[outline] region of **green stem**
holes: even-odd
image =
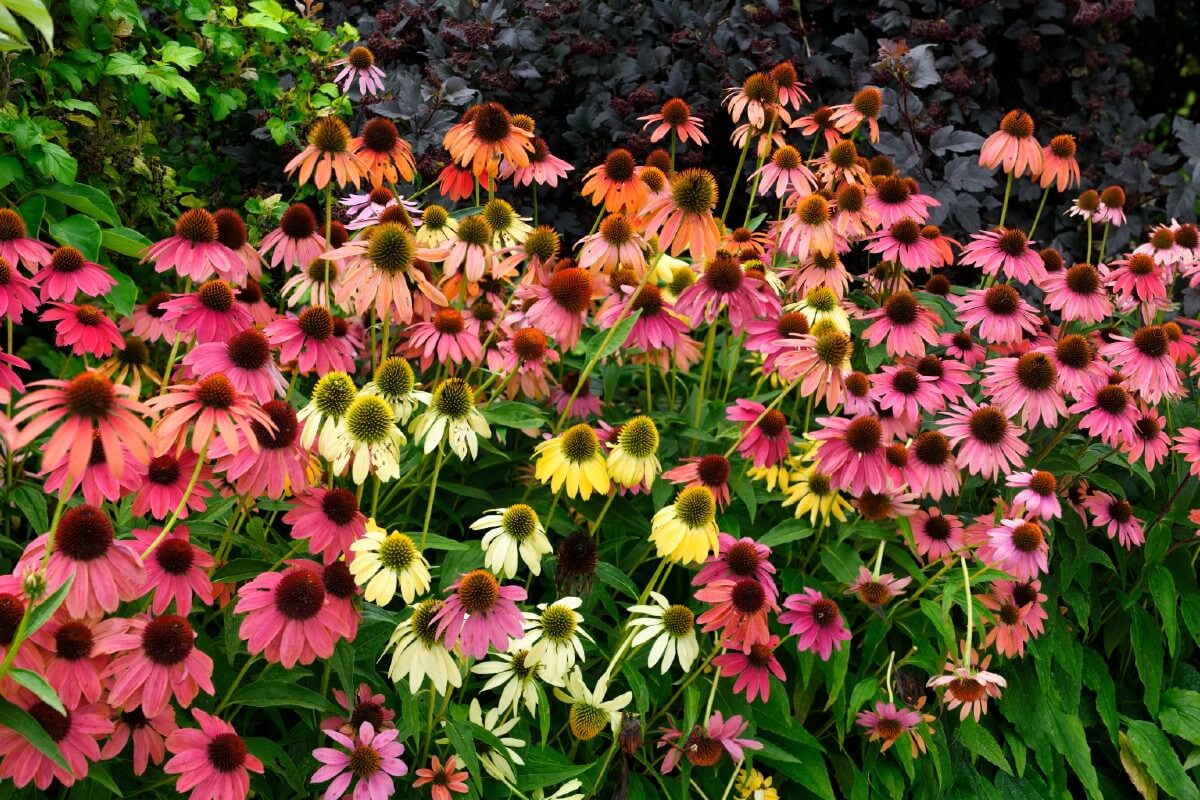
[[[539,221],[538,192],[538,183],[535,181],[532,186],[533,219],[533,225],[538,227]]]
[[[426,543],[437,485],[438,478],[443,459],[443,449],[440,442],[437,451],[434,467],[421,535],[420,546],[423,549]]]
[[[675,173],[677,137],[673,127],[671,131],[670,150],[670,170],[672,175]]]
[[[1049,189],[1049,185],[1044,189],[1043,194],[1028,235],[1029,240],[1033,238],[1045,206],[1048,197]]]
[[[1095,263],[1098,265],[1102,263],[1104,259],[1106,248],[1106,244],[1110,228],[1110,223],[1106,221],[1103,228],[1099,251]]]
[[[330,247],[332,227],[332,197],[333,183],[332,180],[326,185],[325,208],[325,238],[326,246]],[[325,306],[327,310],[332,307],[331,298],[331,288],[329,280],[329,272],[330,264],[327,259],[323,259],[324,267]],[[403,208],[402,202],[400,207]]]
[[[219,715],[221,711],[229,705],[231,697],[244,678],[252,664],[258,659],[258,655],[251,655],[237,674],[214,711],[214,715]]]
[[[970,669],[970,655],[972,647],[974,619],[973,614],[973,597],[971,589],[971,582],[965,554],[960,559],[964,582],[964,590],[966,594],[966,631],[965,648],[963,656],[963,668]]]
[[[757,164],[752,185],[744,222],[744,227],[749,227],[753,209],[757,195],[757,191],[761,181],[761,170],[765,159],[765,155],[758,157]],[[768,143],[773,135],[777,116],[773,117],[767,133]]]
[[[699,427],[702,416],[704,401],[715,349],[715,339],[717,323],[715,319],[710,325],[706,337],[704,348],[705,352],[698,395],[693,418],[693,427]]]
[[[735,188],[740,181],[742,171],[751,142],[752,138],[751,132],[748,130],[746,139],[741,151],[737,166],[733,176],[720,219],[723,228],[730,208]]]
[[[615,491],[609,494],[606,501],[592,526],[591,533],[593,540],[597,538],[600,526],[616,495]]]
[[[1006,217],[1011,191],[1013,179],[1011,171],[1007,176],[1001,215],[998,227],[1003,228],[1005,223]]]
[[[886,676],[886,683],[888,694],[889,704],[894,704],[894,695],[892,683],[892,677],[894,665],[895,652],[891,651],[889,655],[889,659]]]
[[[609,748],[604,761],[595,781],[590,793],[590,797],[595,797],[611,764],[613,758],[617,749],[618,741],[615,736],[612,743]],[[674,138],[672,138],[672,146],[674,143]]]
[[[197,462],[183,496],[165,525],[157,536],[140,556],[140,561],[144,563],[149,556],[161,545],[177,522],[186,505],[189,498],[198,482],[201,473],[206,462],[206,456],[209,443],[206,442],[198,455]]]
[[[724,791],[721,796],[720,800],[727,800],[733,788],[734,784],[744,762],[744,759],[739,759],[735,765]]]
[[[1090,259],[1093,241],[1093,224],[1090,218],[1087,222],[1087,247],[1085,251],[1085,258]]]
[[[886,545],[886,539],[880,541],[875,561],[873,572],[873,578],[878,579],[881,569],[882,562]]]

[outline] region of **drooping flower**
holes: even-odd
[[[114,758],[122,752],[131,739],[133,743],[133,775],[141,776],[152,762],[156,766],[162,763],[166,756],[166,738],[177,729],[174,708],[169,708],[157,716],[148,718],[138,709],[122,712],[113,720],[114,728],[111,738],[101,748],[101,758],[106,760]]]
[[[1134,426],[1138,417],[1134,399],[1128,391],[1118,383],[1109,383],[1087,389],[1081,393],[1080,400],[1070,408],[1071,414],[1081,414],[1079,429],[1096,437],[1109,446],[1118,447],[1120,443],[1134,436]]]
[[[815,420],[822,428],[808,435],[820,442],[816,454],[816,464],[821,472],[828,475],[833,487],[848,490],[855,494],[868,490],[878,492],[887,490],[889,483],[885,453],[890,436],[886,437],[879,418],[869,415],[859,415],[852,419],[840,417],[822,417]]]
[[[897,578],[890,573],[875,575],[865,566],[860,566],[856,580],[847,587],[847,594],[857,595],[860,600],[865,604],[872,607],[878,607],[884,605],[892,599],[903,595],[906,587],[912,582],[910,577]]]
[[[573,165],[551,153],[547,144],[543,138],[535,136],[532,141],[532,149],[528,156],[528,163],[524,166],[516,166],[506,160],[502,161],[498,176],[503,179],[512,178],[516,187],[527,187],[533,184],[549,186],[556,189],[560,180],[566,179],[567,173],[574,170]]]
[[[203,453],[217,435],[229,453],[237,452],[243,446],[257,451],[259,443],[253,427],[256,423],[271,431],[275,425],[270,416],[235,388],[222,373],[215,373],[195,383],[173,385],[167,393],[151,398],[146,404],[153,410],[162,414],[154,431],[158,435],[160,449],[164,452],[172,442],[181,447],[190,440],[192,452]]]
[[[720,639],[726,647],[747,652],[753,645],[765,643],[770,637],[768,622],[769,615],[779,611],[773,592],[769,594],[760,581],[755,578],[741,578],[736,580],[728,579],[717,579],[709,582],[695,592],[695,598],[712,606],[696,619],[705,633],[721,630]]]
[[[410,537],[398,531],[389,531],[378,526],[372,518],[366,522],[364,535],[350,546],[349,567],[357,584],[366,587],[364,599],[386,608],[398,591],[406,604],[411,605],[417,597],[426,593],[430,586],[429,562]]]
[[[573,348],[581,336],[584,321],[591,306],[596,289],[590,271],[577,267],[561,267],[551,274],[545,285],[525,285],[521,291],[527,292],[532,301],[525,310],[527,322],[542,331],[552,332],[557,342],[565,349]]]
[[[929,563],[939,559],[948,564],[953,555],[965,546],[962,523],[956,515],[943,515],[935,505],[927,510],[921,510],[909,518],[917,553]]]
[[[16,210],[9,208],[0,209],[0,257],[13,268],[24,267],[32,276],[39,267],[49,262],[53,250],[52,246],[35,238],[28,238],[28,229],[24,219]]]
[[[651,669],[658,667],[664,676],[677,661],[684,672],[689,671],[700,650],[695,630],[695,615],[686,605],[671,604],[661,593],[653,591],[648,595],[652,604],[630,606],[629,627],[638,629],[630,642],[630,648],[636,648],[652,642],[648,657],[647,666]]]
[[[1007,473],[1023,465],[1024,459],[1029,453],[1029,446],[1021,437],[1024,431],[1010,420],[1002,409],[989,405],[979,406],[968,396],[962,405],[950,408],[939,420],[940,429],[958,449],[958,463],[966,468],[970,474],[977,474],[991,480],[996,480],[1001,472]]]
[[[682,732],[674,728],[665,729],[657,747],[671,747],[660,768],[660,773],[669,774],[684,756],[692,765],[702,767],[713,767],[725,753],[739,763],[745,759],[745,750],[762,750],[762,743],[742,736],[749,724],[739,715],[732,715],[726,720],[720,711],[715,711],[702,726],[698,724],[681,745]]]
[[[619,721],[620,713],[633,699],[632,692],[625,692],[611,699],[605,700],[610,676],[608,672],[603,673],[592,690],[585,685],[580,671],[577,666],[568,675],[563,688],[556,688],[554,694],[560,700],[570,705],[568,720],[571,732],[578,740],[585,741],[593,739],[606,727],[611,727],[615,730]]]
[[[358,186],[365,174],[366,166],[351,150],[351,135],[345,124],[335,116],[322,116],[309,129],[306,147],[287,164],[284,171],[289,175],[298,171],[298,179],[301,184],[308,183],[311,178],[316,189],[324,189],[333,179],[340,188],[349,185]]]
[[[719,550],[718,529],[716,521],[716,502],[712,491],[704,486],[690,486],[680,491],[673,503],[659,510],[652,519],[650,540],[655,546],[659,557],[685,564],[702,563],[712,554]]]
[[[39,301],[32,291],[30,281],[20,274],[12,264],[0,257],[0,316],[19,324],[25,311],[32,312],[38,308]],[[5,210],[0,209],[0,215]]]
[[[586,424],[581,423],[568,429],[558,436],[540,442],[535,448],[535,477],[540,481],[549,485],[554,492],[559,492],[565,485],[567,497],[589,499],[593,492],[607,495],[610,485],[608,470],[604,453],[594,430]]]
[[[1079,185],[1081,177],[1079,164],[1076,159],[1076,144],[1074,136],[1067,134],[1061,134],[1052,138],[1049,144],[1043,148],[1043,167],[1040,177],[1040,184],[1044,189],[1054,185],[1058,192],[1064,192]]]
[[[586,660],[581,637],[593,642],[592,637],[580,627],[584,617],[576,611],[583,602],[577,597],[563,597],[551,604],[537,604],[538,612],[524,612],[525,633],[520,646],[528,648],[529,658],[541,665],[546,681],[560,686],[577,661]]]
[[[1028,172],[1034,180],[1042,174],[1044,163],[1044,153],[1034,134],[1035,125],[1031,115],[1021,110],[1011,110],[1002,118],[999,128],[986,139],[982,146],[979,164],[991,171],[1002,165],[1004,171],[1017,179]]]
[[[226,341],[238,333],[251,326],[253,321],[248,310],[236,300],[236,293],[229,283],[219,278],[215,278],[200,285],[194,292],[177,295],[162,304],[163,312],[162,322],[171,324],[177,332],[193,334],[199,343]]]
[[[972,714],[977,722],[986,712],[989,698],[999,699],[1002,689],[1007,686],[1006,680],[1000,675],[987,671],[991,656],[987,656],[979,663],[977,653],[972,651],[969,658],[970,666],[963,666],[949,659],[944,667],[944,674],[932,678],[927,682],[930,688],[945,688],[943,700],[951,711],[961,706],[960,720],[964,720]]]
[[[270,253],[270,266],[280,267],[286,272],[297,266],[305,267],[321,257],[327,246],[326,240],[318,228],[316,217],[310,207],[302,203],[294,203],[286,209],[281,218],[279,226],[264,237],[260,243],[259,252],[264,259]]]
[[[398,426],[390,405],[380,396],[360,394],[349,406],[330,444],[333,472],[340,473],[349,465],[351,478],[358,486],[365,482],[368,475],[375,474],[380,481],[386,482],[400,477],[400,450],[408,440]]]
[[[335,319],[328,309],[318,306],[311,306],[300,312],[299,316],[280,319],[266,326],[265,333],[271,345],[280,347],[280,361],[285,364],[295,362],[302,374],[315,371],[322,375],[331,371],[353,371],[353,351],[343,338],[335,335]]]
[[[1061,505],[1057,495],[1058,481],[1052,473],[1046,471],[1039,470],[1012,473],[1006,477],[1006,485],[1022,489],[1013,498],[1013,503],[1021,505],[1030,512],[1044,519],[1059,518],[1062,512]]]
[[[986,551],[980,553],[980,559],[988,563],[997,562],[997,566],[1020,580],[1031,580],[1048,571],[1048,555],[1049,547],[1044,530],[1036,518],[1027,519],[1017,517],[1000,519],[999,524],[988,529]]]
[[[1066,405],[1057,388],[1058,379],[1057,370],[1052,359],[1044,353],[1030,352],[1014,358],[1001,358],[990,361],[985,368],[982,384],[985,393],[1008,417],[1016,417],[1019,411],[1022,425],[1034,427],[1040,424],[1053,428],[1060,418],[1068,415]]]
[[[124,340],[116,325],[101,309],[89,304],[74,305],[69,303],[50,302],[40,318],[44,322],[55,323],[55,346],[60,347],[70,347],[73,355],[88,355],[99,358],[108,358],[116,348],[124,347]]]
[[[883,744],[879,751],[885,752],[897,741],[906,734],[910,736],[911,744],[911,753],[914,759],[919,751],[925,753],[927,747],[917,727],[924,721],[923,715],[911,709],[901,707],[897,708],[894,704],[877,701],[873,711],[865,710],[858,712],[856,719],[857,724],[867,729],[870,741],[882,740]]]
[[[1147,402],[1156,404],[1165,397],[1177,397],[1182,395],[1183,389],[1181,375],[1170,353],[1169,339],[1162,325],[1147,325],[1137,330],[1130,337],[1113,334],[1109,342],[1100,346],[1100,352],[1115,369],[1119,370],[1131,390],[1135,391]]]
[[[822,593],[811,588],[805,588],[801,594],[790,595],[782,603],[786,609],[778,617],[780,622],[789,626],[793,635],[797,636],[797,647],[800,652],[815,651],[823,661],[829,660],[834,649],[841,650],[842,642],[850,640],[851,634],[844,624],[839,608],[834,601],[824,597]]]
[[[988,277],[1004,275],[1008,279],[1024,283],[1041,284],[1047,277],[1042,259],[1032,245],[1036,243],[1028,239],[1024,232],[1016,228],[999,228],[973,234],[960,253],[960,263],[964,266],[977,266]]]
[[[291,526],[291,537],[298,539],[307,539],[310,552],[322,556],[326,565],[332,564],[341,557],[351,558],[351,545],[365,533],[367,520],[361,511],[354,493],[338,487],[331,489],[315,487],[295,495],[291,501],[292,507],[281,517],[284,524]]]
[[[1048,308],[1061,312],[1064,321],[1077,321],[1092,324],[1102,321],[1112,313],[1113,307],[1106,288],[1106,269],[1085,263],[1078,263],[1067,269],[1051,273],[1038,283],[1045,294],[1044,302]]]
[[[453,452],[462,460],[466,460],[469,454],[473,460],[478,455],[478,437],[491,437],[490,427],[475,403],[474,390],[461,378],[449,378],[436,385],[426,411],[414,419],[412,429],[415,443],[423,443],[424,453],[431,453],[444,441],[448,441]]]
[[[249,792],[249,772],[263,774],[264,766],[258,758],[249,753],[245,742],[230,724],[198,709],[193,709],[192,714],[199,728],[179,728],[167,735],[166,746],[173,756],[162,768],[169,775],[179,775],[175,787],[180,794],[190,793],[189,800],[222,800],[246,798]]]
[[[389,639],[386,649],[392,651],[388,672],[391,679],[399,685],[407,681],[409,692],[415,696],[427,678],[439,694],[446,694],[448,686],[461,687],[461,678],[458,665],[450,651],[442,642],[437,632],[437,616],[446,603],[430,597],[415,606],[409,618],[398,625]]]
[[[40,298],[43,303],[54,300],[72,302],[79,293],[91,298],[104,297],[117,283],[101,265],[86,259],[82,252],[69,244],[56,249],[51,255],[50,260],[34,276],[32,283],[39,286]]]
[[[1136,517],[1130,503],[1126,500],[1117,498],[1104,492],[1094,491],[1082,504],[1091,513],[1093,526],[1104,529],[1109,538],[1117,538],[1120,544],[1128,550],[1145,543],[1145,535],[1140,522]]]
[[[927,345],[935,345],[938,341],[937,327],[943,322],[938,315],[921,304],[911,292],[902,290],[891,294],[881,306],[863,315],[865,319],[873,320],[872,324],[863,332],[863,337],[873,346],[884,343],[890,356],[912,356],[921,357],[925,355]]]
[[[224,340],[199,344],[186,354],[182,360],[185,366],[191,368],[196,378],[201,379],[218,372],[224,374],[237,389],[251,396],[261,404],[286,393],[287,384],[272,357],[270,343],[265,335],[257,328],[247,328]]]
[[[54,690],[64,707],[70,709],[99,701],[104,693],[101,675],[108,662],[104,646],[107,638],[120,632],[124,625],[124,620],[112,619],[100,621],[73,618],[59,615],[51,619],[29,637],[29,641],[42,653],[40,673]]]
[[[221,243],[218,218],[206,210],[195,208],[183,212],[176,221],[172,235],[159,241],[147,248],[142,260],[153,262],[157,273],[162,273],[171,270],[182,277],[198,282],[206,281],[215,275],[228,279],[244,276],[246,269],[241,254]]]

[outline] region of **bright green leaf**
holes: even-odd
[[[86,184],[76,183],[72,185],[57,184],[38,190],[38,193],[62,203],[98,221],[113,226],[119,225],[120,221],[116,208],[107,194],[101,190]]]
[[[19,684],[29,690],[40,700],[48,705],[61,714],[65,714],[66,712],[58,695],[42,676],[28,670],[12,667],[6,674]]]
[[[52,760],[65,771],[69,773],[70,769],[56,744],[38,722],[24,710],[7,700],[0,697],[0,725],[9,728],[20,735],[32,744],[40,752]]]
[[[101,231],[99,226],[92,218],[80,214],[76,214],[59,221],[51,223],[49,227],[49,232],[52,237],[61,244],[74,246],[81,251],[88,260],[95,261],[99,258],[99,254],[101,239]]]
[[[1170,795],[1181,800],[1200,800],[1200,790],[1184,770],[1166,735],[1152,723],[1140,720],[1133,720],[1128,723],[1127,734],[1130,748],[1159,786]]]

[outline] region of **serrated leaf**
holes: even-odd
[[[201,62],[203,58],[203,52],[196,48],[188,46],[172,41],[168,41],[163,46],[161,52],[161,60],[178,66],[186,71]]]
[[[70,772],[70,768],[65,760],[56,744],[38,722],[24,710],[6,699],[0,698],[0,725],[10,729],[17,733],[29,742],[40,752],[53,761],[66,772]]]
[[[991,732],[969,717],[961,723],[958,729],[958,736],[967,748],[973,755],[982,757],[1007,774],[1012,774],[1012,770],[1005,755],[1003,750]]]

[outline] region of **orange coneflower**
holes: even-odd
[[[644,210],[646,237],[657,235],[660,247],[675,256],[687,250],[694,261],[706,261],[716,254],[721,236],[720,230],[712,212],[717,202],[718,192],[716,181],[711,172],[698,168],[685,169],[672,177],[670,194],[652,202]]]
[[[880,132],[877,118],[882,110],[883,97],[880,89],[867,85],[853,96],[851,103],[835,106],[830,121],[843,134],[853,132],[864,120],[868,123],[871,142],[878,142]]]
[[[637,166],[632,154],[627,149],[619,148],[610,152],[603,164],[594,167],[586,174],[582,194],[590,199],[593,205],[604,205],[606,211],[611,212],[623,211],[627,213],[636,213],[646,201],[649,190],[645,183],[640,179],[641,168]]]
[[[403,177],[405,181],[411,181],[415,173],[415,165],[410,145],[401,137],[395,125],[387,118],[377,117],[364,124],[359,136],[352,140],[355,155],[363,162],[366,174],[373,186],[380,187],[385,180],[392,184],[398,183],[398,177]]]
[[[817,168],[817,175],[823,184],[832,189],[839,189],[846,184],[854,184],[865,187],[872,187],[873,183],[867,170],[860,159],[857,149],[852,140],[845,139],[831,146],[826,153],[812,162]]]
[[[793,64],[789,61],[783,61],[773,67],[770,72],[770,76],[777,84],[781,103],[785,106],[790,106],[798,111],[803,103],[810,99],[804,89],[804,84],[799,80],[797,72]]]
[[[438,176],[438,190],[441,195],[454,202],[469,198],[474,190],[476,179],[482,189],[489,189],[490,179],[486,173],[476,175],[471,169],[458,166],[454,163],[449,163]]]
[[[801,117],[794,122],[791,127],[798,128],[804,136],[812,136],[819,133],[824,137],[827,147],[831,147],[843,138],[841,134],[833,124],[832,119],[835,109],[830,106],[821,106],[808,115]]]
[[[468,109],[461,122],[452,127],[444,137],[444,145],[455,162],[463,167],[469,166],[474,174],[494,174],[502,157],[516,167],[526,166],[529,161],[529,152],[533,150],[532,133],[513,124],[513,118],[504,106],[496,102],[487,102]]]
[[[331,115],[319,118],[309,131],[307,146],[285,166],[285,174],[290,174],[299,168],[299,180],[303,184],[315,175],[315,186],[319,189],[325,188],[335,175],[339,187],[351,184],[357,187],[366,172],[366,165],[350,151],[351,139],[349,130],[341,120]]]
[[[779,84],[767,73],[758,72],[750,75],[741,86],[727,89],[724,102],[734,123],[739,122],[744,113],[752,125],[761,129],[766,127],[767,113],[770,109],[777,111],[785,126],[791,123],[790,117],[780,104]]]
[[[1080,184],[1081,177],[1079,164],[1076,159],[1076,142],[1071,134],[1061,134],[1053,138],[1048,146],[1043,148],[1043,167],[1039,184],[1045,189],[1055,183],[1057,191],[1062,192]]]
[[[648,128],[655,123],[659,123],[651,135],[650,142],[658,142],[669,133],[674,133],[679,140],[686,143],[690,138],[698,144],[706,144],[708,140],[701,128],[701,119],[691,114],[690,106],[682,99],[674,98],[665,102],[661,107],[659,113],[638,117],[647,124],[643,128]]]
[[[1042,149],[1034,136],[1035,124],[1031,116],[1022,110],[1012,110],[1003,117],[998,130],[988,137],[981,149],[979,164],[991,170],[1002,165],[1005,172],[1011,173],[1013,177],[1019,177],[1028,171],[1032,178],[1037,178],[1043,170],[1044,157]]]

